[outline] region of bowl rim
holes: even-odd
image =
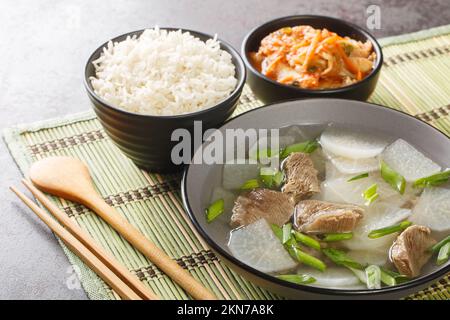
[[[124,38],[128,36],[139,35],[147,29],[153,29],[156,27],[152,27],[124,33],[108,40],[94,50],[90,55],[85,64],[84,70],[83,83],[90,97],[103,106],[109,109],[123,114],[128,116],[152,119],[184,119],[201,115],[219,108],[225,103],[234,99],[238,99],[246,81],[247,72],[244,61],[239,53],[232,45],[225,41],[209,34],[194,30],[184,28],[172,27],[158,27],[160,30],[175,31],[189,32],[193,37],[199,37],[199,36],[210,39],[216,38],[220,45],[224,47],[221,49],[227,52],[236,59],[237,63],[232,62],[236,69],[240,71],[240,76],[237,80],[237,84],[231,93],[213,106],[197,111],[188,113],[173,115],[160,115],[140,114],[122,109],[108,102],[96,94],[89,79],[88,72],[88,68],[94,60],[94,55],[97,55],[110,41],[114,42],[120,38]]]
[[[299,291],[304,291],[317,294],[324,294],[332,296],[344,296],[348,297],[361,296],[377,296],[390,293],[414,288],[435,281],[450,272],[450,264],[439,269],[429,274],[395,286],[383,287],[379,289],[338,289],[317,287],[293,283],[276,278],[276,277],[260,271],[244,263],[226,251],[211,238],[201,226],[192,209],[187,198],[187,178],[191,164],[188,164],[183,172],[181,183],[181,194],[182,202],[190,220],[196,230],[211,248],[227,260],[238,267],[248,273],[263,279],[268,282]],[[329,100],[349,101],[349,99],[335,98],[323,97],[325,98],[292,99],[270,103],[261,107],[249,110],[227,120],[219,129],[220,130],[224,125],[249,113],[265,109],[265,108],[296,101],[323,100]],[[430,124],[415,117],[403,111],[387,107],[379,104],[362,101],[355,101],[361,103],[366,104],[370,107],[379,109],[394,113],[399,113],[414,121],[424,124],[428,126],[442,136],[446,137],[445,134]]]
[[[300,93],[319,96],[325,94],[339,93],[356,89],[370,81],[377,76],[383,65],[384,58],[381,46],[373,35],[364,29],[357,25],[335,17],[319,15],[290,15],[288,16],[280,17],[266,22],[252,29],[245,37],[241,46],[241,56],[246,66],[252,74],[265,81],[277,86]],[[269,78],[254,68],[253,64],[249,61],[246,48],[249,41],[258,30],[276,23],[287,20],[306,19],[304,18],[315,19],[323,19],[340,23],[346,25],[364,35],[367,39],[371,41],[374,49],[377,55],[374,68],[372,70],[366,77],[361,80],[349,85],[337,88],[327,89],[307,89],[283,84]]]

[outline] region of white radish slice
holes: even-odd
[[[321,186],[321,193],[320,198],[325,201],[347,203],[359,205],[364,205],[366,201],[362,195],[364,191],[374,184],[377,184],[377,192],[379,195],[379,201],[385,198],[400,197],[400,194],[389,185],[377,174],[373,174],[368,176],[370,177],[360,179],[353,181],[348,181],[352,176],[348,175],[329,180],[324,181]]]
[[[343,178],[334,178],[336,179],[328,180],[328,179],[321,183],[321,192],[315,195],[314,196],[313,198],[317,200],[340,203],[350,203],[346,201],[345,201],[341,194],[336,187],[336,184]],[[329,170],[327,172],[327,176],[331,176],[334,177],[335,173],[335,171]]]
[[[421,190],[413,187],[411,184],[407,184],[403,195],[397,194],[389,197],[387,196],[383,197],[382,201],[386,203],[388,203],[392,206],[396,207],[409,208],[409,209],[415,206],[416,203],[421,192]]]
[[[354,159],[338,156],[328,153],[327,155],[331,162],[341,173],[346,174],[350,174],[355,175],[368,172],[367,173],[375,171],[379,169],[380,167],[379,161],[376,157],[360,159]]]
[[[355,250],[358,251],[376,251],[374,252],[384,251],[388,253],[390,247],[391,247],[397,236],[397,234],[386,235],[386,236],[375,239],[368,238],[368,233],[373,230],[369,230],[368,228],[360,227],[362,228],[357,227],[353,232],[353,239],[347,240],[342,244],[351,251]],[[365,223],[362,220],[361,223]]]
[[[312,140],[319,136],[323,129],[323,125],[306,125],[298,126],[294,125],[294,126],[285,127],[280,129],[280,137],[289,137],[294,140],[286,144],[291,144],[303,142],[308,140]]]
[[[387,139],[367,133],[353,130],[343,129],[332,127],[328,127],[322,134],[320,138],[320,143],[325,151],[329,152],[335,155],[347,158],[356,159],[371,158],[375,157],[381,153],[389,142]]]
[[[356,261],[362,264],[375,265],[382,266],[386,264],[389,258],[389,253],[387,249],[387,251],[379,250],[372,250],[368,251],[364,250],[359,250],[361,251],[348,251],[347,256]]]
[[[410,219],[415,224],[429,227],[433,231],[449,233],[450,229],[450,189],[435,187],[437,188],[426,188],[423,192],[413,210],[413,214]]]
[[[400,208],[392,205],[388,202],[380,202],[371,206],[365,211],[365,215],[361,223],[362,225],[364,222],[365,227],[371,230],[378,229],[390,226],[400,222],[406,219],[411,216],[412,212],[410,209]]]
[[[381,158],[394,170],[403,176],[409,182],[415,181],[417,179],[437,173],[441,171],[441,167],[405,141],[401,139],[399,139],[387,147],[381,155]]]
[[[287,144],[294,144],[295,142],[299,142],[308,139],[306,134],[303,132],[302,127],[293,125],[295,126],[284,127],[286,128],[280,128],[280,136],[293,138],[291,139],[293,140]]]
[[[331,161],[327,161],[325,165],[326,174],[325,172],[325,174],[326,180],[330,181],[334,179],[340,178],[344,176],[334,165]]]
[[[316,282],[312,283],[313,286],[329,288],[335,288],[352,289],[360,285],[360,281],[353,272],[345,268],[341,267],[329,267],[325,272],[321,272],[317,270],[310,269],[306,270],[300,270],[299,273],[309,275],[315,278]]]
[[[224,164],[223,169],[223,188],[230,190],[233,190],[241,188],[243,184],[247,181],[251,179],[256,179],[259,174],[259,168],[257,164],[244,163],[246,161],[243,159],[238,159]],[[243,163],[245,164],[239,164]]]
[[[412,214],[411,210],[393,206],[389,203],[379,202],[371,205],[365,212],[363,218],[358,225],[353,231],[353,238],[342,242],[344,246],[351,250],[370,251],[375,251],[373,252],[381,251],[387,253],[390,247],[397,236],[397,234],[388,235],[375,239],[368,238],[368,235],[371,231],[393,225],[407,219]]]
[[[230,240],[228,246],[234,257],[246,264],[260,271],[269,273],[286,271],[294,268],[298,265],[290,256],[279,240],[275,235],[270,226],[264,219],[260,219],[255,222],[247,226],[236,229],[231,232]]]

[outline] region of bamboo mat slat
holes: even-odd
[[[152,241],[157,244],[195,277],[222,299],[278,299],[279,297],[249,282],[224,265],[207,246],[191,225],[182,206],[180,195],[180,175],[163,175],[140,170],[117,149],[108,138],[92,112],[88,112],[66,118],[19,126],[5,130],[4,137],[12,155],[23,173],[27,172],[30,165],[36,160],[53,155],[65,155],[77,157],[87,163],[91,170],[95,185],[108,203],[113,206]],[[446,134],[450,136],[450,25],[415,33],[381,40],[385,59],[378,86],[369,101],[407,112],[431,124]],[[58,198],[51,198],[55,203],[141,280],[163,299],[189,299],[189,296],[137,251],[108,225],[83,206]],[[76,266],[84,289],[91,299],[118,299],[111,289],[60,242],[72,265]],[[428,288],[405,298],[410,299],[450,299],[450,279],[448,275]],[[258,107],[262,105],[246,86],[240,101],[236,114]]]

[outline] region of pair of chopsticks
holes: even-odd
[[[31,192],[52,214],[59,222],[59,224],[33,201],[14,187],[9,187],[48,227],[79,257],[111,287],[122,299],[129,300],[158,300],[159,298],[137,278],[133,275],[123,266],[97,245],[93,239],[55,205],[39,190],[30,182],[26,180],[21,181]]]

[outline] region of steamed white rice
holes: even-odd
[[[211,107],[227,97],[236,88],[235,68],[232,62],[230,54],[220,49],[219,43],[215,38],[204,42],[188,33],[180,30],[169,32],[156,28],[145,30],[140,37],[129,37],[123,41],[114,43],[110,41],[98,59],[93,62],[96,70],[96,77],[91,77],[90,81],[97,95],[117,107],[136,113],[154,115],[175,115],[193,112]]]

